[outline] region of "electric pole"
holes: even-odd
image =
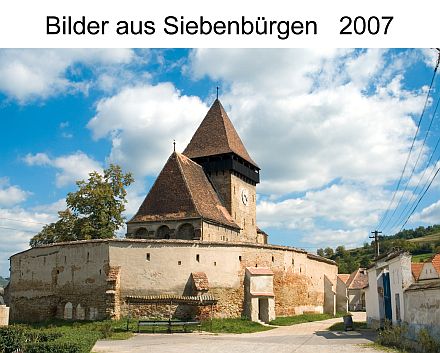
[[[373,236],[369,236],[369,238],[374,239],[375,245],[375,253],[376,257],[378,257],[380,252],[379,247],[379,234],[383,233],[380,231],[375,230],[375,231],[370,232],[375,235]]]

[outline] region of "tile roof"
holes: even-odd
[[[439,253],[435,255],[431,261],[435,269],[439,275],[440,277],[440,253]]]
[[[424,264],[422,263],[411,263],[411,268],[412,274],[415,280],[419,280],[418,279],[422,271]]]
[[[362,268],[359,268],[351,274],[347,282],[346,283],[348,289],[362,289],[368,286],[368,276],[366,273],[366,269]]]
[[[255,275],[272,275],[274,274],[272,270],[268,268],[256,267],[247,267],[246,269],[248,270],[250,274]]]
[[[258,167],[249,155],[226,112],[218,99],[216,99],[190,141],[183,154],[191,158],[211,156],[229,153],[234,153],[256,167]]]
[[[176,220],[188,218],[197,218],[201,217],[233,228],[240,229],[227,210],[221,203],[215,191],[206,176],[201,166],[191,160],[184,155],[174,152],[169,158],[135,216],[129,222],[157,221],[166,220]]]
[[[195,288],[198,291],[205,291],[209,290],[209,284],[207,275],[203,272],[192,272],[191,274]]]
[[[337,277],[342,281],[345,283],[347,283],[348,279],[350,278],[350,274],[338,274]]]

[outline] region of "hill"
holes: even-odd
[[[404,230],[391,236],[384,236],[380,238],[379,242],[381,254],[385,253],[394,248],[398,248],[410,252],[413,256],[413,262],[421,262],[427,260],[436,253],[440,252],[440,224],[426,227],[423,226],[408,230]],[[318,249],[317,254],[338,262],[339,273],[350,273],[361,267],[367,267],[373,263],[375,257],[374,240],[370,243],[364,243],[363,247],[346,250],[343,245],[339,246],[334,250],[332,248]]]
[[[3,278],[1,275],[0,278],[0,287],[5,287],[9,281],[9,278]]]

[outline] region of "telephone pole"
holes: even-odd
[[[380,252],[379,247],[379,234],[383,233],[380,231],[375,230],[375,231],[370,232],[375,235],[373,236],[369,236],[369,238],[374,239],[375,245],[375,253],[376,257],[378,257]]]

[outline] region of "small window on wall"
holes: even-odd
[[[146,261],[150,261],[150,253],[146,253]]]
[[[196,261],[199,262],[200,262],[200,255],[198,254],[196,254]]]
[[[238,257],[240,262],[242,261],[242,256],[240,256]]]
[[[181,265],[181,261],[178,261],[178,265]]]
[[[274,256],[272,256],[272,262],[274,262],[275,258],[274,260]]]

